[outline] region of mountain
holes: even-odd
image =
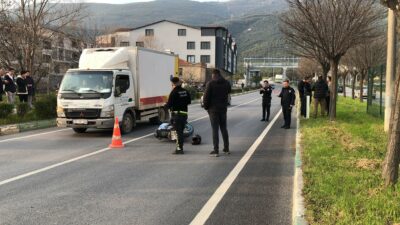
[[[156,1],[125,4],[112,4],[84,3],[85,10],[89,16],[86,21],[89,26],[93,21],[98,25],[111,29],[125,27],[132,28],[165,19],[194,26],[217,25],[221,25],[227,27],[237,42],[239,49],[239,57],[262,57],[275,52],[282,52],[278,49],[283,45],[282,36],[278,28],[278,15],[282,12],[287,9],[287,3],[283,0],[233,0],[226,2],[201,2],[186,0],[156,0]]]

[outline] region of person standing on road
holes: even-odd
[[[33,107],[32,101],[33,103],[34,90],[35,86],[34,85],[34,81],[30,73],[30,71],[26,71],[28,72],[26,75],[26,79],[28,91],[28,104],[30,108],[34,108]]]
[[[16,87],[14,79],[15,70],[13,68],[9,68],[8,71],[5,76],[4,80],[5,86],[4,90],[6,93],[9,105],[10,104],[14,104],[16,91]]]
[[[227,118],[228,96],[231,91],[231,86],[229,82],[223,78],[219,70],[214,68],[212,75],[212,79],[206,86],[203,99],[204,105],[204,109],[208,111],[209,116],[212,128],[213,144],[214,150],[210,152],[210,156],[219,157],[219,131],[220,129],[223,138],[224,146],[223,152],[226,154],[230,154],[229,147],[229,137],[227,127]]]
[[[0,68],[0,102],[2,102],[2,96],[4,91],[3,84],[3,77],[5,73],[5,72],[3,68]]]
[[[289,84],[289,80],[285,80],[283,83],[283,87],[281,92],[279,95],[280,99],[281,97],[281,102],[282,110],[284,118],[284,125],[280,128],[289,129],[290,129],[291,123],[291,113],[294,106],[296,97],[295,95],[295,91]]]
[[[269,122],[270,114],[271,103],[272,97],[272,88],[267,80],[266,79],[263,83],[263,87],[260,90],[260,94],[262,94],[262,117],[261,121],[264,121]]]
[[[188,105],[191,104],[191,98],[190,94],[186,89],[182,88],[182,83],[178,77],[173,77],[171,80],[173,88],[169,96],[168,101],[166,105],[171,111],[171,120],[175,130],[177,134],[176,145],[176,149],[172,154],[184,154],[183,147],[184,138],[183,134],[184,128],[187,122],[188,116]]]
[[[17,94],[21,103],[27,103],[28,101],[28,90],[27,86],[26,75],[30,72],[26,71],[21,71],[21,75],[18,75],[16,80],[17,86]]]
[[[314,85],[312,89],[314,92],[314,118],[316,118],[318,113],[318,105],[320,105],[321,109],[321,116],[323,116],[325,115],[326,103],[326,97],[328,94],[328,86],[326,82],[324,80],[322,76],[319,76],[317,81]]]

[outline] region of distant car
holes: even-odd
[[[275,84],[271,84],[269,85],[273,88],[271,89],[275,89],[276,87],[276,85]]]
[[[200,100],[200,104],[202,108],[204,108],[203,95]],[[228,98],[228,104],[230,107],[231,103],[231,96],[229,93]]]
[[[344,90],[343,86],[339,86],[338,89],[338,93],[343,93],[344,91]]]
[[[364,85],[363,90],[363,94],[362,98],[365,99],[369,98],[368,97],[368,87],[365,87]],[[360,90],[357,90],[355,93],[355,97],[358,98],[360,98]],[[373,89],[372,95],[372,99],[376,99],[376,93]]]

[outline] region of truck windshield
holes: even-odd
[[[74,71],[66,73],[64,77],[61,85],[60,92],[63,98],[67,98],[71,99],[78,98],[91,98],[89,99],[98,98],[107,98],[111,96],[113,76],[113,73],[110,71]]]

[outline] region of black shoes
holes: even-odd
[[[216,150],[210,152],[210,156],[215,157],[219,157],[219,155],[218,151],[214,151]]]
[[[179,155],[183,155],[184,153],[183,148],[182,150],[179,146],[172,154]]]
[[[231,154],[230,153],[229,149],[223,149],[223,152],[227,155]]]
[[[265,119],[261,119],[260,121],[267,121]]]
[[[286,128],[286,125],[282,125],[284,126],[281,126],[281,128]]]

